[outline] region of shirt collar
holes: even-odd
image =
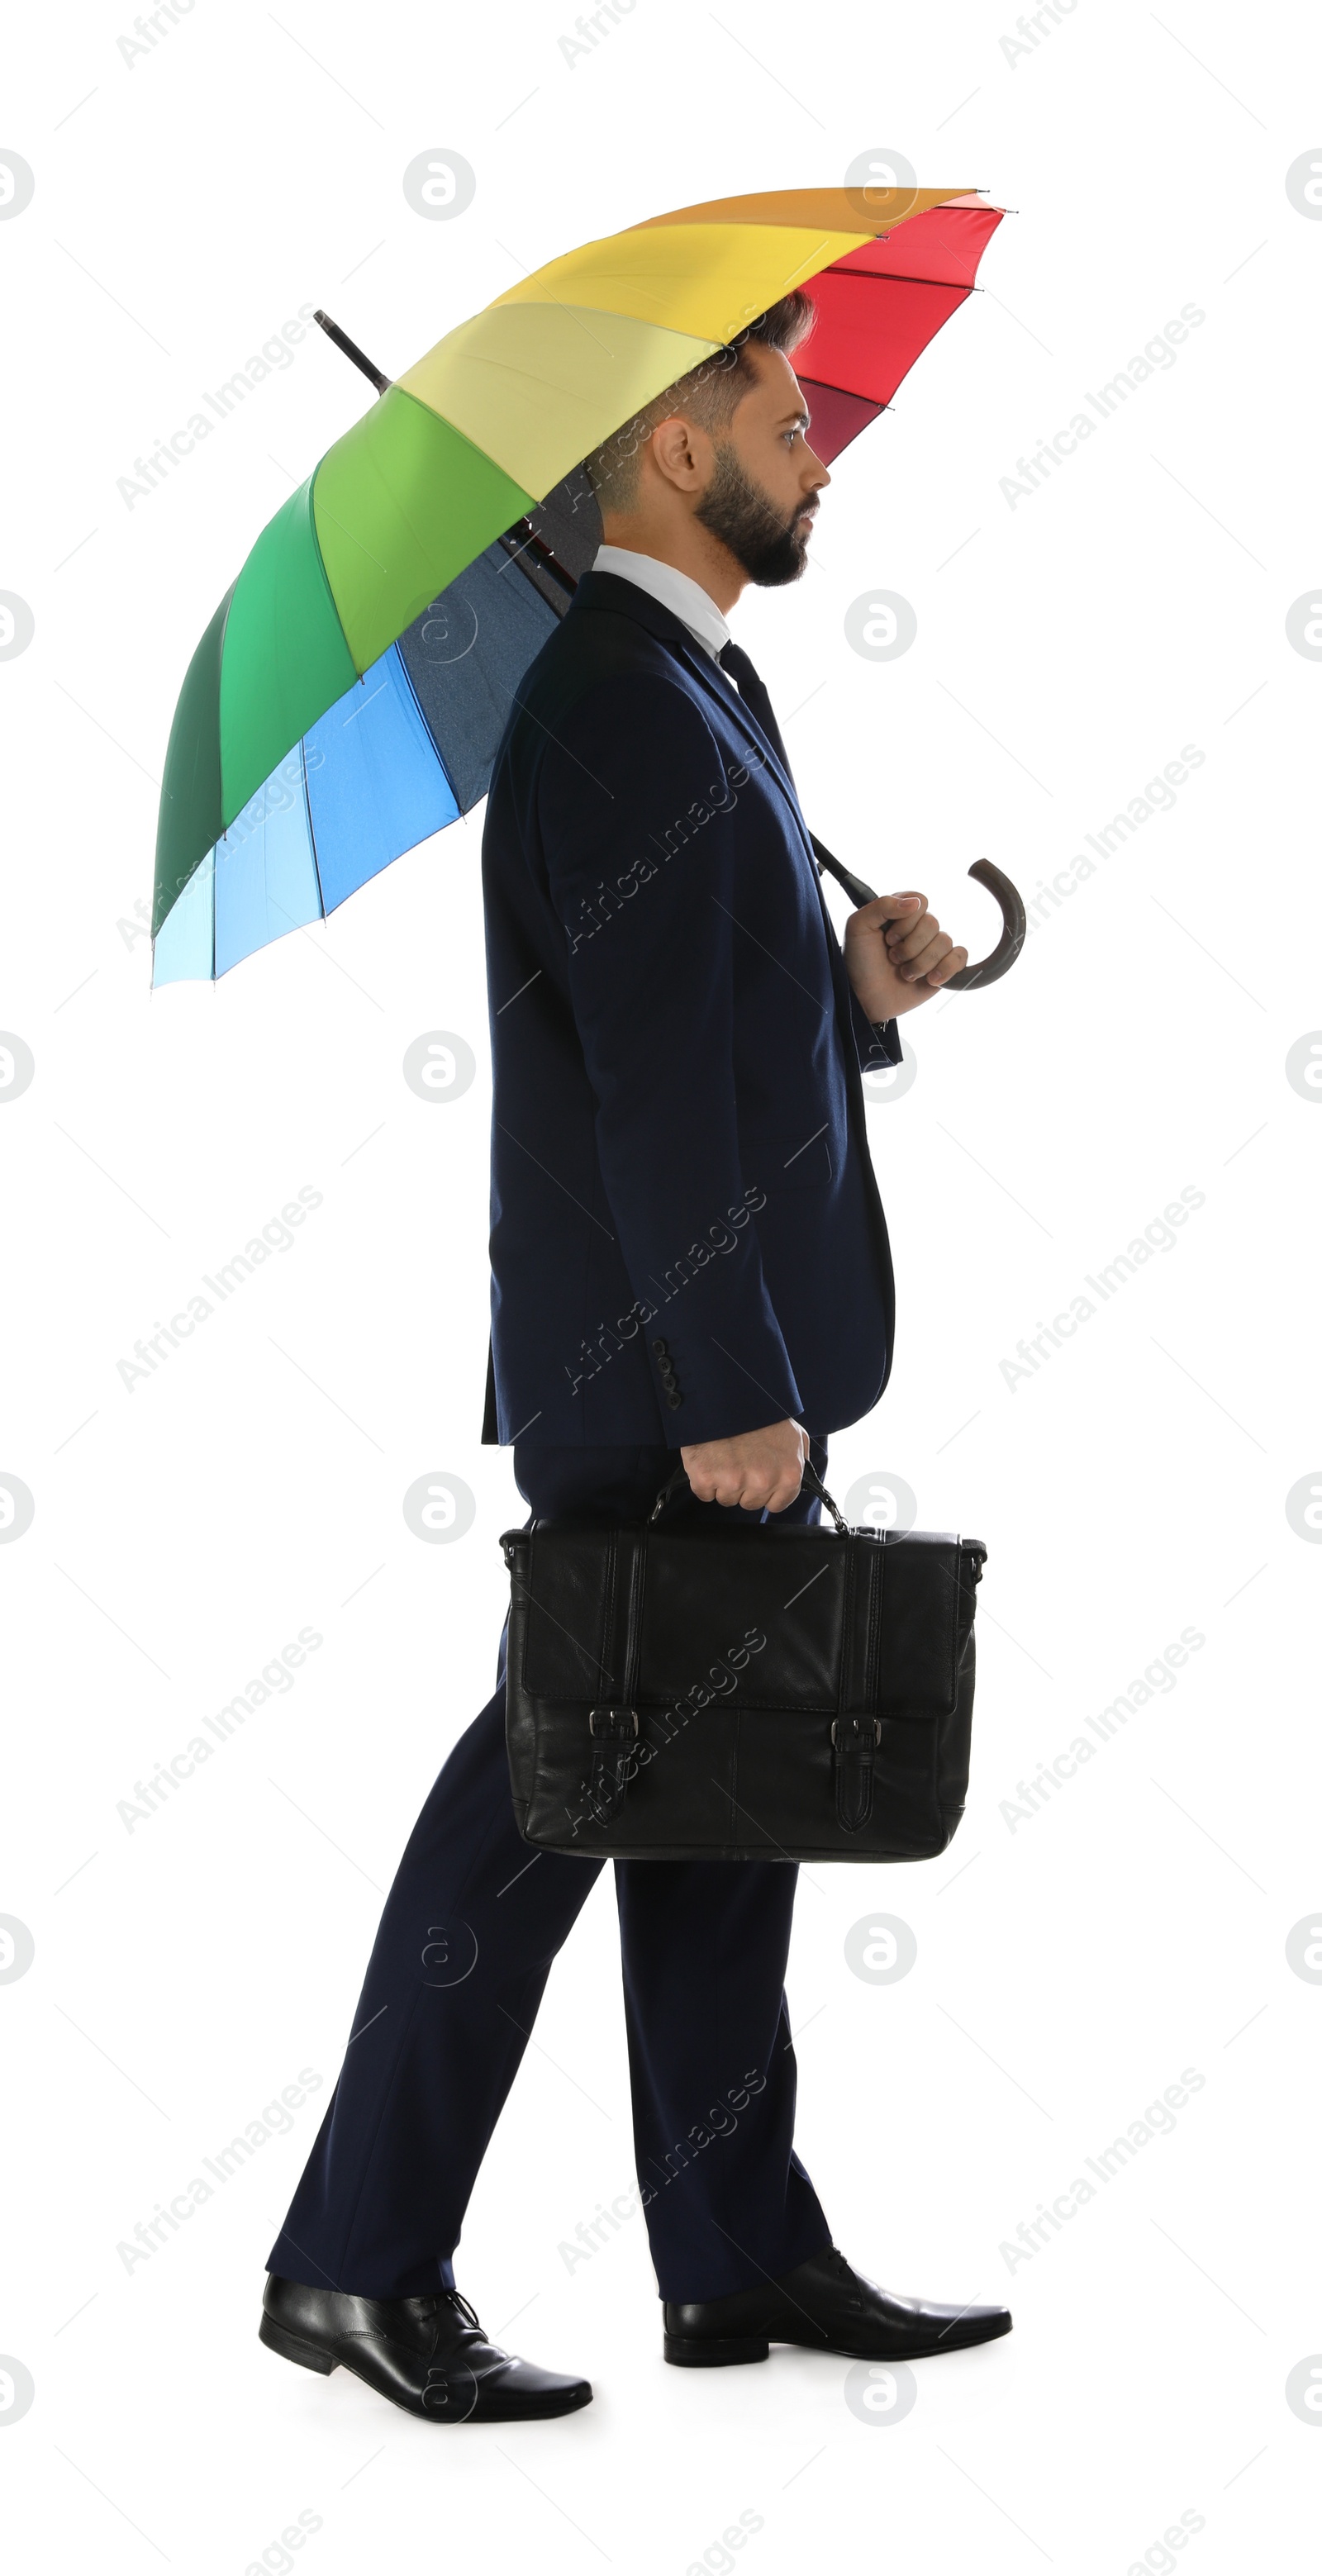
[[[680,618],[700,645],[715,659],[730,638],[730,629],[723,614],[700,584],[668,562],[603,542],[591,566],[594,571],[613,574],[635,584]]]

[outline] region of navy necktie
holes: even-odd
[[[766,737],[792,784],[793,775],[775,714],[766,688],[748,654],[736,642],[728,641],[717,657],[722,668],[734,682],[741,697]]]

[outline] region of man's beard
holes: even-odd
[[[800,498],[788,520],[783,518],[764,489],[750,477],[740,463],[732,441],[716,443],[716,464],[709,487],[694,513],[699,521],[729,549],[753,583],[765,587],[783,586],[799,578],[805,567],[809,527],[799,527],[799,515],[806,505]]]

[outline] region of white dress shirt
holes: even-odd
[[[696,640],[715,660],[731,636],[725,617],[702,586],[669,562],[603,542],[593,562],[592,570],[613,574],[634,583],[679,617]]]

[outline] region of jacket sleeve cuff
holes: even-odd
[[[850,995],[851,1019],[861,1072],[865,1073],[880,1066],[898,1067],[903,1060],[898,1019],[893,1018],[883,1023],[870,1023],[857,996],[851,985]]]
[[[727,1256],[714,1255],[700,1240],[692,1242],[689,1256],[664,1272],[649,1265],[644,1274],[647,1293],[636,1302],[643,1342],[659,1404],[665,1442],[670,1448],[732,1437],[801,1415],[804,1403],[763,1279],[752,1226],[745,1221],[738,1249],[733,1226]]]
[[[666,1446],[676,1450],[685,1445],[732,1437],[802,1415],[802,1398],[778,1332],[755,1336],[756,1357],[750,1367],[734,1341],[727,1343],[723,1334],[708,1334],[700,1351],[688,1340],[699,1381],[673,1405],[662,1395],[662,1417]],[[676,1357],[687,1375],[690,1365],[683,1342]],[[671,1378],[678,1391],[683,1381]]]

